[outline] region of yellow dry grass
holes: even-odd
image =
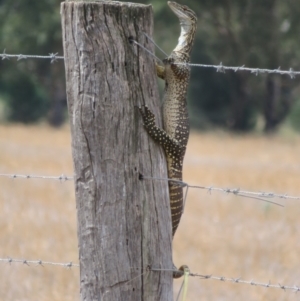
[[[286,207],[282,208],[255,200],[228,195],[221,193],[195,190],[190,190],[183,218],[174,240],[174,261],[177,265],[187,264],[193,272],[246,279],[258,281],[300,286],[299,254],[300,248],[300,201],[280,200]],[[220,187],[237,187],[258,191],[270,191],[300,196],[300,165],[299,161],[300,147],[300,139],[296,137],[288,139],[280,137],[234,136],[222,133],[212,133],[204,134],[192,133],[188,147],[184,170],[184,180],[190,183]],[[10,257],[14,258],[39,259],[57,262],[78,262],[76,230],[76,212],[73,187],[73,183],[55,181],[0,178],[0,258]],[[63,129],[57,130],[42,126],[37,127],[31,126],[10,125],[0,127],[0,173],[16,173],[49,175],[72,174],[72,165],[69,130],[67,126]],[[72,300],[79,300],[79,268],[68,269],[61,267],[38,267],[15,264],[0,263],[0,300],[37,300],[41,301]],[[212,280],[202,280],[198,278],[189,278],[188,300],[245,300],[249,301],[270,300],[296,300],[300,296],[290,291],[285,292],[281,290]],[[175,295],[182,281],[176,279],[174,289]]]

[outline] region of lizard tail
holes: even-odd
[[[183,187],[178,184],[170,182],[169,184],[170,204],[171,209],[172,227],[172,235],[174,236],[175,233],[179,224],[183,211]]]

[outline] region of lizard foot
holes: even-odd
[[[144,105],[143,107],[139,107],[139,110],[143,119],[144,123],[144,125],[146,128],[150,128],[155,125],[155,117],[153,113],[152,113],[148,107],[149,106]]]
[[[184,271],[187,269],[189,270],[188,266],[186,265],[182,265],[178,270],[174,264],[173,265],[173,269],[177,271],[174,271],[173,274],[173,278],[176,279],[177,279],[184,275]]]

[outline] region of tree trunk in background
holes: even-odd
[[[233,87],[231,92],[232,98],[232,118],[229,125],[231,129],[233,129],[237,131],[241,131],[248,130],[248,124],[249,120],[248,115],[249,97],[247,89],[248,79],[248,75],[241,73],[233,73],[232,76],[232,85]]]
[[[138,4],[115,2],[64,2],[61,7],[68,105],[72,136],[72,147],[75,172],[75,183],[78,220],[78,235],[79,245],[81,300],[133,301],[142,300],[172,300],[172,273],[147,271],[148,266],[159,268],[172,268],[171,249],[171,222],[167,182],[163,181],[140,180],[138,175],[167,178],[166,162],[162,150],[146,134],[136,106],[147,104],[154,112],[161,125],[159,99],[153,59],[144,51],[129,43],[128,38],[131,36],[153,52],[153,45],[146,40],[141,32],[145,32],[152,36],[153,24],[152,7]]]
[[[66,117],[66,92],[65,81],[62,81],[59,73],[63,70],[60,65],[62,63],[60,62],[50,69],[51,75],[50,80],[50,86],[48,83],[48,88],[50,92],[50,108],[47,116],[48,121],[51,126],[58,127],[62,125],[65,121]]]
[[[265,132],[274,132],[279,124],[281,124],[290,111],[293,103],[291,95],[292,86],[293,84],[291,79],[283,76],[268,74],[266,82],[266,93],[264,110],[265,124]]]

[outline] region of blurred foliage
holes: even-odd
[[[8,61],[3,59],[0,63],[0,90],[1,100],[5,102],[8,113],[6,117],[8,120],[24,122],[28,123],[36,121],[43,117],[47,117],[50,124],[58,126],[62,123],[64,114],[63,109],[65,101],[65,84],[63,62],[61,61],[51,64],[49,60],[26,60],[18,61],[14,60]],[[60,17],[59,11],[60,7],[60,1],[54,0],[35,1],[25,0],[17,0],[13,1],[3,0],[0,3],[0,49],[6,49],[6,53],[21,54],[31,54],[46,55],[50,52],[56,52],[63,53],[62,47]]]
[[[298,41],[300,30],[300,7],[297,0],[289,0],[285,1],[273,0],[187,0],[183,2],[198,14],[198,30],[191,60],[194,63],[211,64],[218,65],[221,61],[224,65],[235,66],[242,66],[275,69],[279,67],[287,70],[291,67],[298,70],[300,66],[300,55]],[[189,103],[192,126],[199,128],[204,128],[215,126],[241,131],[252,130],[256,126],[257,117],[263,115],[266,131],[274,131],[289,115],[295,99],[294,91],[298,84],[298,80],[291,80],[288,76],[272,75],[261,75],[257,76],[244,72],[238,72],[216,73],[215,69],[207,69],[192,67],[192,74],[189,95]],[[167,1],[153,0],[155,16],[155,40],[169,53],[174,48],[179,32],[179,24],[176,18],[168,8]]]
[[[266,68],[299,69],[300,53],[298,49],[298,39],[300,32],[300,7],[297,0],[187,0],[182,1],[198,14],[198,29],[191,60],[195,63],[213,64],[218,65],[221,61],[224,65]],[[255,127],[258,115],[264,117],[266,131],[274,131],[290,114],[297,96],[295,90],[299,80],[292,80],[287,76],[269,75],[265,74],[257,76],[244,72],[216,73],[215,69],[208,69],[193,67],[189,95],[189,104],[192,126],[199,128],[219,127],[242,131],[248,131]],[[0,96],[9,107],[9,119],[27,122],[35,121],[42,117],[46,117],[52,125],[59,125],[63,122],[65,101],[65,88],[63,62],[50,63],[42,60],[30,60],[19,62],[0,61]],[[60,2],[55,0],[34,1],[26,0],[1,0],[0,5],[0,49],[6,48],[6,53],[39,54],[46,54],[50,52],[62,52],[60,16]],[[139,0],[133,1],[153,5],[155,24],[154,37],[157,43],[169,54],[175,46],[180,32],[178,20],[168,6],[166,0]],[[293,119],[297,118],[293,112]]]
[[[300,99],[298,98],[293,107],[293,110],[291,110],[289,118],[289,122],[294,129],[298,132],[300,132],[300,117],[299,119],[300,113]]]
[[[43,88],[42,90],[39,83],[34,82],[32,77],[28,76],[28,72],[23,72],[21,71],[13,75],[12,73],[8,73],[5,79],[5,94],[2,95],[4,99],[7,104],[7,118],[12,121],[16,121],[26,123],[34,122],[39,120],[41,116],[45,115],[47,113],[49,104],[47,94]]]

